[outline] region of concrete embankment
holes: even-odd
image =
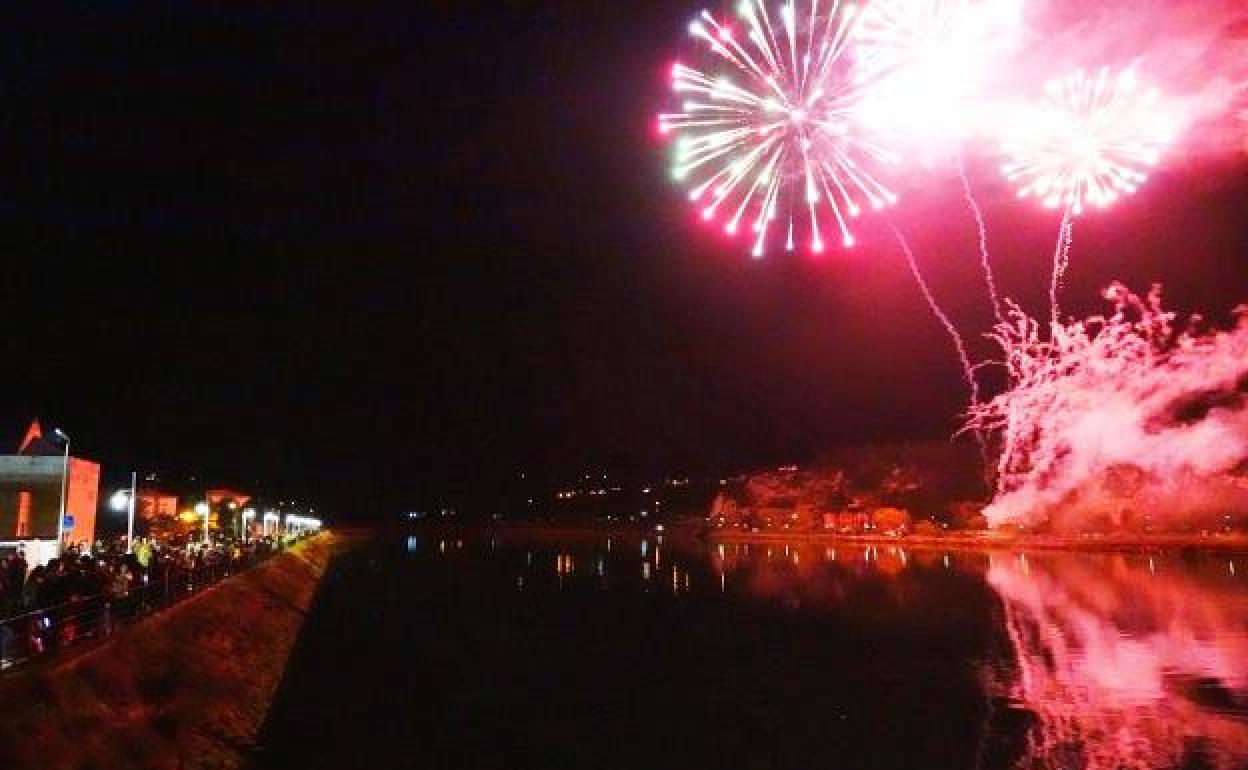
[[[64,662],[51,662],[0,680],[0,766],[10,769],[230,768],[242,766],[263,722],[323,573],[343,539],[324,532],[207,591],[123,631],[99,646]]]

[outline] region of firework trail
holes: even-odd
[[[905,257],[908,265],[931,311],[950,336],[963,371],[963,375],[969,389],[972,412],[980,405],[979,387],[975,374],[975,368],[970,359],[964,340],[953,322],[940,306],[922,274],[912,249],[900,230],[890,220],[889,225]],[[986,452],[986,443],[980,432],[976,429],[975,434],[980,446],[981,452]]]
[[[1060,317],[1059,294],[1064,276],[1069,266],[1071,245],[1073,241],[1073,231],[1074,219],[1071,208],[1067,207],[1063,214],[1059,229],[1054,255],[1050,289],[1050,303],[1051,321],[1054,326],[1060,323]]]
[[[962,185],[964,197],[975,218],[978,233],[979,255],[996,322],[1000,323],[1004,321],[1000,301],[990,260],[987,239],[987,227],[981,210],[974,196],[970,182],[966,172],[962,155],[959,150],[956,158],[957,162],[957,168]]]
[[[854,31],[854,79],[865,86],[859,115],[863,122],[901,141],[931,148],[953,140],[955,148],[982,111],[979,94],[991,69],[991,62],[1008,44],[1021,16],[1019,3],[1014,0],[875,0],[866,4]],[[979,403],[979,385],[964,340],[929,288],[912,250],[899,231],[892,226],[909,267],[932,312],[953,340],[970,392],[971,405]],[[995,314],[1000,316],[1000,305],[988,255],[986,226],[966,176],[959,150],[956,159],[966,199],[976,219],[980,255]],[[979,434],[981,453],[987,446]]]
[[[862,91],[851,75],[847,52],[857,6],[835,0],[787,1],[769,10],[765,0],[744,0],[737,6],[744,39],[730,21],[722,21],[704,11],[688,28],[709,63],[706,70],[675,63],[672,69],[672,92],[683,100],[677,112],[658,116],[661,134],[675,134],[673,178],[690,184],[689,198],[700,206],[703,219],[710,221],[722,212],[727,219],[723,230],[734,235],[745,224],[754,232],[753,255],[762,257],[771,231],[781,232],[788,251],[801,239],[816,254],[825,248],[825,230],[836,230],[844,247],[855,244],[848,222],[866,208],[879,209],[896,202],[896,196],[877,179],[873,170],[898,160],[854,117]]]

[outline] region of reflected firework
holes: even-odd
[[[689,186],[689,195],[708,222],[724,216],[724,230],[731,235],[748,226],[753,235],[753,254],[760,257],[773,234],[790,250],[805,242],[814,253],[824,250],[826,232],[834,232],[847,248],[855,243],[848,222],[866,207],[878,209],[895,202],[896,196],[875,177],[875,170],[898,159],[854,120],[861,92],[852,78],[846,52],[855,18],[855,6],[834,0],[783,3],[769,9],[763,0],[746,0],[738,6],[738,24],[722,21],[705,11],[689,27],[707,64],[703,69],[676,63],[672,69],[672,91],[682,102],[676,112],[659,116],[659,132],[675,135],[672,175]]]
[[[1245,595],[1215,561],[1202,570],[1146,558],[1130,563],[1127,557],[1068,556],[1057,558],[1022,555],[995,563],[986,578],[1002,599],[1013,662],[1006,693],[1012,702],[1035,715],[1019,767],[1039,769],[1078,767],[1088,770],[1147,770],[1174,767],[1236,768],[1248,753],[1248,730],[1241,707],[1248,697],[1248,616]]]
[[[1146,169],[1157,164],[1165,147],[1173,139],[1174,125],[1165,115],[1159,91],[1141,87],[1132,68],[1113,76],[1108,68],[1102,68],[1095,77],[1080,71],[1046,86],[1048,99],[1043,105],[1019,110],[1008,127],[1003,150],[1010,159],[1002,168],[1007,178],[1019,185],[1019,197],[1038,196],[1048,208],[1063,208],[1073,216],[1081,214],[1087,205],[1107,207],[1124,195],[1134,193],[1147,179]]]

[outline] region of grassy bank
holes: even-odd
[[[241,766],[263,720],[319,581],[337,544],[333,535],[324,532],[257,567],[126,630],[104,644],[70,660],[41,667],[0,680],[0,767],[74,770],[137,768],[228,768]]]

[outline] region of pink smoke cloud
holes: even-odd
[[[1174,316],[1161,308],[1158,288],[1142,300],[1116,284],[1105,293],[1114,304],[1113,315],[1053,327],[1050,340],[1040,337],[1040,325],[1015,308],[1009,322],[998,327],[994,337],[1002,349],[1011,384],[1003,394],[973,409],[969,427],[990,433],[1000,446],[997,495],[984,513],[993,525],[1047,526],[1061,531],[1132,524],[1160,529],[1208,528],[1219,522],[1211,517],[1248,514],[1248,490],[1239,474],[1248,459],[1248,310],[1237,313],[1237,325],[1229,331],[1202,330],[1197,322],[1182,331],[1174,327]]]

